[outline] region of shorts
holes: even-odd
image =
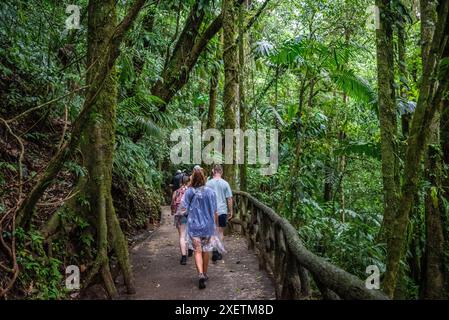
[[[174,218],[174,226],[178,228],[179,226],[183,224],[187,224],[187,216],[183,215],[175,215]]]
[[[222,214],[218,216],[218,226],[222,228],[225,228],[227,225],[228,215],[226,214]]]
[[[206,252],[217,251],[221,253],[225,253],[226,251],[224,247],[222,242],[217,234],[214,235],[209,237],[192,237],[188,236],[187,241],[189,249],[199,252],[198,251]]]

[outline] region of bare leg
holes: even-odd
[[[220,227],[218,227],[218,231],[220,238],[221,241],[223,241],[224,237],[224,228]]]
[[[187,253],[187,248],[185,236],[186,228],[186,224],[180,224],[178,228],[179,238],[179,243],[180,247],[181,255],[185,256]]]
[[[209,259],[209,252],[204,252],[202,253],[203,267],[203,272],[206,273],[207,273],[208,269]]]
[[[199,274],[203,273],[203,256],[200,239],[196,238],[193,238],[193,244],[195,252],[194,254],[196,267]]]

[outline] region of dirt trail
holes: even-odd
[[[180,256],[177,235],[177,231],[173,225],[169,207],[163,207],[161,226],[150,238],[135,246],[130,252],[135,277],[136,289],[136,295],[122,295],[121,299],[185,299],[202,300],[207,299],[216,300],[227,299],[231,300],[246,299],[274,299],[274,288],[271,280],[265,272],[258,270],[258,263],[256,255],[251,251],[247,250],[246,240],[238,235],[230,235],[225,238],[225,246],[227,253],[223,255],[223,259],[215,264],[210,263],[208,274],[209,278],[206,289],[202,290],[198,289],[197,273],[195,267],[193,257],[189,257],[186,265],[179,265]]]

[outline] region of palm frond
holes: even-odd
[[[361,77],[357,76],[352,70],[339,70],[330,74],[331,79],[339,89],[345,92],[352,98],[362,103],[367,104],[373,105],[377,104],[377,96],[375,92],[366,80]]]
[[[157,125],[154,121],[146,117],[138,116],[137,116],[134,121],[135,126],[140,130],[146,134],[151,136],[162,137],[162,128]]]

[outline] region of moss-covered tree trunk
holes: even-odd
[[[441,115],[440,120],[440,142],[442,162],[442,179],[441,183],[442,197],[445,199],[446,203],[449,203],[449,98],[446,94],[446,97],[443,102]],[[447,210],[442,213],[443,223],[444,248],[444,252],[447,253],[449,252],[449,214],[447,206],[444,206],[443,209]],[[449,271],[447,267],[444,269],[445,275],[445,292],[448,293],[449,291]],[[449,256],[445,254],[444,259],[444,265],[449,267]],[[445,49],[448,50],[449,46]]]
[[[245,58],[247,50],[246,49],[246,39],[244,29],[244,25],[246,14],[247,4],[243,4],[239,6],[238,27],[238,42],[239,50],[238,54],[239,60],[239,105],[240,125],[240,129],[244,132],[247,128],[247,123],[246,90],[246,83],[245,79],[246,75],[246,60]],[[244,163],[239,165],[239,174],[240,190],[246,191],[247,187],[247,145],[245,140],[244,155]]]
[[[420,270],[421,240],[421,230],[423,226],[418,210],[419,209],[420,197],[416,193],[411,215],[412,219],[410,226],[411,228],[410,232],[411,238],[408,246],[410,253],[407,257],[407,262],[409,266],[411,279],[412,278],[417,285],[420,281],[421,272]],[[399,74],[399,90],[398,95],[403,104],[408,103],[409,97],[409,79],[406,60],[407,60],[407,50],[406,43],[407,38],[406,25],[407,21],[404,17],[400,15],[396,24],[397,30],[397,49],[398,59],[397,66]],[[409,132],[409,127],[412,113],[407,110],[403,110],[401,117],[401,140],[404,141],[407,139]],[[401,144],[399,147],[399,152],[403,161],[403,157],[405,149],[405,144]],[[397,290],[396,294],[404,295]]]
[[[419,97],[411,125],[410,130],[405,157],[403,180],[403,184],[401,190],[401,196],[398,209],[394,220],[393,229],[389,236],[387,243],[387,267],[383,283],[384,291],[391,297],[393,296],[397,283],[400,264],[405,248],[407,236],[407,228],[409,224],[409,218],[417,189],[421,165],[421,161],[429,138],[430,127],[434,119],[437,107],[442,101],[444,94],[444,90],[449,80],[449,71],[446,67],[439,75],[438,72],[440,63],[444,49],[446,24],[448,20],[449,5],[449,1],[439,1],[438,16],[435,29],[430,47],[429,53],[424,63]],[[429,1],[422,1],[422,5],[427,6]]]
[[[426,167],[426,179],[430,186],[426,194],[425,205],[426,244],[425,247],[422,274],[421,291],[420,296],[424,299],[444,299],[446,294],[444,289],[445,285],[444,245],[444,207],[441,200],[441,163],[440,150],[438,144],[433,144],[429,146],[428,157]]]
[[[442,110],[440,120],[440,140],[443,162],[446,170],[443,174],[442,188],[444,193],[445,198],[449,201],[449,168],[449,152],[449,99],[447,96],[443,103]]]
[[[296,177],[299,177],[300,164],[303,148],[302,142],[303,136],[303,130],[304,130],[302,117],[304,112],[303,112],[306,96],[307,83],[310,79],[308,70],[305,75],[299,74],[298,77],[299,82],[298,99],[298,110],[296,116],[296,120],[292,125],[296,137],[295,141],[294,152],[290,166],[289,176],[284,183],[284,200],[279,202],[277,210],[281,213],[287,206],[288,212],[292,213],[296,202],[299,198],[299,190]],[[309,87],[313,90],[312,86]]]
[[[171,100],[174,96],[189,80],[191,70],[194,68],[199,57],[206,47],[209,42],[218,32],[222,27],[222,15],[217,16],[207,27],[204,27],[205,7],[201,0],[196,0],[193,5],[171,55],[161,75],[159,80],[155,82],[151,89],[151,94],[157,96],[165,102],[160,105],[160,110],[164,111]],[[201,28],[205,30],[200,33]]]
[[[210,81],[209,96],[208,116],[207,119],[207,128],[216,128],[216,112],[218,93],[219,72],[219,68],[215,66],[214,66],[212,70]]]
[[[406,49],[406,44],[407,36],[405,27],[406,19],[401,17],[399,22],[397,24],[397,39],[398,57],[398,61],[397,65],[399,72],[399,95],[403,102],[408,101],[408,75],[406,59],[407,52]],[[411,117],[411,113],[404,110],[404,111],[401,115],[401,127],[402,135],[405,140],[408,135],[409,128],[409,124]]]
[[[218,94],[218,90],[219,78],[220,70],[218,66],[214,64],[211,68],[211,74],[209,84],[209,101],[207,114],[206,125],[206,129],[216,129],[216,116],[217,108]],[[212,164],[207,164],[203,163],[202,165],[205,169],[208,176],[211,172],[212,168]]]
[[[381,137],[382,172],[383,184],[384,210],[381,239],[388,239],[397,208],[399,193],[399,165],[397,135],[397,122],[395,93],[394,82],[394,59],[392,19],[393,19],[390,9],[390,0],[376,0],[376,4],[379,8],[380,22],[376,33],[377,51],[378,91],[379,109],[379,114]]]
[[[109,269],[108,247],[114,250],[123,273],[128,292],[133,292],[132,275],[128,255],[127,243],[119,224],[112,202],[111,188],[112,182],[112,170],[115,140],[115,133],[117,98],[117,83],[116,72],[113,68],[102,84],[96,83],[99,73],[106,72],[98,62],[108,53],[109,40],[113,35],[117,23],[116,6],[115,0],[91,0],[89,4],[88,29],[88,45],[87,64],[89,68],[87,75],[87,83],[95,87],[101,87],[92,113],[82,137],[81,146],[83,157],[89,176],[81,182],[80,188],[89,204],[83,208],[89,217],[95,217],[96,224],[98,248],[96,262],[90,273],[91,277],[96,273],[96,268],[100,268],[106,289],[110,297],[114,297],[117,293]]]
[[[167,103],[170,101],[173,96],[179,89],[183,85],[187,82],[192,66],[188,66],[187,62],[197,39],[199,35],[199,31],[205,16],[204,8],[200,8],[200,1],[196,0],[193,5],[187,18],[185,24],[171,55],[167,61],[160,78],[151,89],[152,94],[159,97]]]
[[[441,105],[434,106],[437,110],[433,121],[430,126],[429,141],[430,144],[425,161],[425,178],[429,186],[425,198],[425,243],[422,267],[422,275],[420,291],[421,298],[426,299],[444,299],[444,225],[443,220],[444,208],[441,202],[441,159],[439,149],[439,128],[440,122],[439,117]],[[422,9],[421,16],[422,21],[421,26],[422,41],[423,45],[422,52],[422,57],[423,65],[430,49],[430,45],[434,31],[436,18],[436,3],[432,3]]]
[[[236,112],[238,105],[238,49],[236,41],[237,33],[237,2],[234,0],[223,0],[222,4],[223,26],[223,32],[224,40],[223,49],[224,75],[225,79],[223,100],[224,106],[224,128],[234,130],[236,127]],[[232,146],[225,144],[225,148],[232,148],[233,152],[233,159],[224,164],[224,177],[229,183],[232,189],[236,187],[236,182],[235,147],[233,141],[228,141],[228,143],[232,143]]]

